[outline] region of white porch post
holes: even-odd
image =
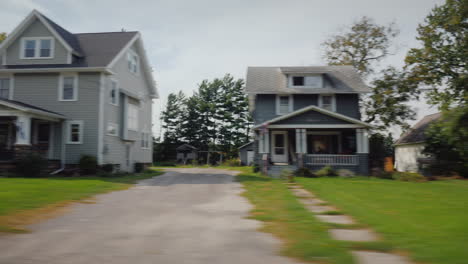
[[[259,146],[260,164],[262,172],[266,175],[268,174],[268,155],[270,151],[269,134],[269,130],[266,128],[262,128],[259,132]]]
[[[16,140],[15,145],[31,145],[31,117],[26,115],[18,115],[15,124],[16,122],[16,127],[17,131],[16,136]]]
[[[356,129],[356,137],[357,153],[361,153],[365,154],[369,153],[369,149],[368,134],[367,129]]]
[[[304,155],[307,151],[307,142],[306,129],[296,129],[296,150],[298,163],[298,167],[304,167]]]

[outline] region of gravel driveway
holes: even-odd
[[[43,263],[54,264],[122,264],[181,264],[212,263],[217,264],[230,263],[255,264],[259,263],[278,264],[298,263],[289,259],[277,255],[281,243],[270,235],[256,231],[261,224],[256,221],[245,219],[251,206],[244,198],[238,195],[242,190],[241,185],[233,181],[234,172],[223,169],[170,169],[163,175],[140,182],[135,188],[99,195],[95,204],[77,204],[72,206],[70,211],[62,216],[31,226],[32,233],[0,236],[0,263],[17,264]]]

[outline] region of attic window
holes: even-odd
[[[54,50],[54,39],[50,37],[30,37],[26,38],[22,38],[22,47],[20,55],[21,59],[48,59],[53,58]]]
[[[133,51],[129,51],[127,54],[127,58],[128,68],[130,72],[137,74],[139,70],[139,56]]]
[[[293,86],[304,86],[304,77],[302,76],[296,76],[292,77],[293,79]]]
[[[290,79],[290,87],[313,88],[322,88],[323,86],[323,80],[322,75],[309,75],[307,76],[291,76]]]

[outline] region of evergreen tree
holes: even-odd
[[[164,130],[164,138],[163,142],[167,144],[177,144],[184,141],[181,137],[181,126],[183,119],[183,114],[185,110],[185,104],[186,98],[181,90],[178,94],[170,93],[168,97],[166,108],[162,113],[161,117],[162,123],[163,121],[162,127]]]

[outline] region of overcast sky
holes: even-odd
[[[59,24],[73,33],[117,31],[124,29],[130,31],[140,31],[160,90],[161,99],[155,101],[154,109],[156,125],[154,129],[155,135],[159,134],[159,113],[169,93],[181,90],[190,94],[203,79],[210,79],[230,73],[239,78],[245,78],[246,66],[286,66],[319,65],[324,64],[320,43],[330,35],[364,15],[373,18],[380,24],[396,23],[401,32],[396,41],[398,45],[394,55],[382,62],[382,66],[388,65],[401,66],[407,50],[419,45],[415,39],[417,25],[422,22],[433,6],[445,2],[441,0],[308,0],[195,0],[191,1],[171,0],[30,0],[0,0],[0,32],[10,32],[33,9],[37,9]],[[437,111],[418,102],[418,118]]]

